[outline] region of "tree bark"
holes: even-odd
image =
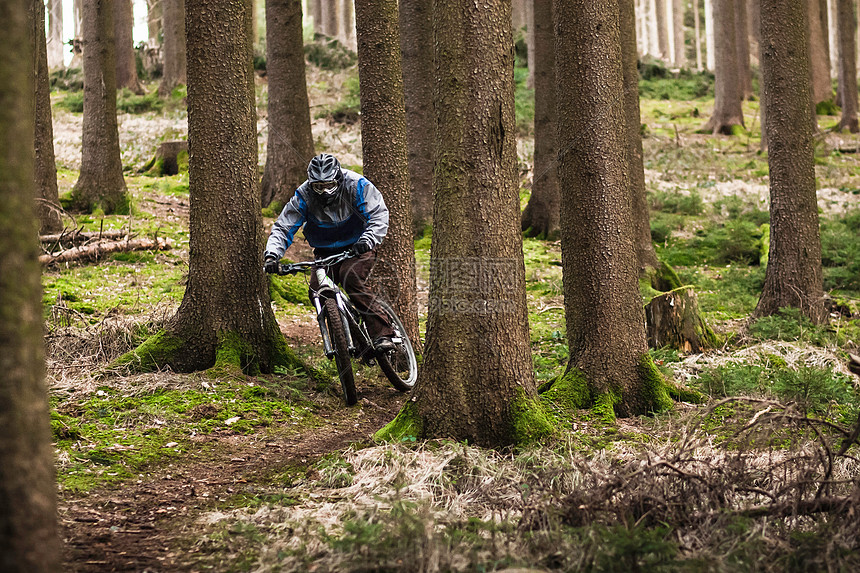
[[[556,63],[559,145],[562,150],[559,170],[562,187],[562,241],[564,296],[570,359],[565,375],[549,391],[581,407],[593,405],[603,417],[637,415],[663,409],[671,403],[648,359],[633,233],[633,215],[630,197],[624,101],[616,97],[624,88],[619,8],[616,0],[555,0],[554,14],[567,16],[556,21]]]
[[[836,130],[841,131],[846,129],[852,133],[857,133],[860,129],[858,122],[858,97],[856,51],[856,12],[853,0],[837,0],[838,12],[837,21],[839,45],[839,80],[841,100],[842,116]]]
[[[818,0],[804,0],[807,11],[805,17],[807,28],[810,74],[812,83],[813,104],[833,100],[833,93],[829,62],[829,56],[824,37],[824,29],[822,25],[820,6]]]
[[[673,0],[655,0],[655,14],[659,57],[667,63],[671,63],[672,55],[670,48],[670,39],[669,22],[667,16],[667,3]]]
[[[63,22],[62,4],[62,0],[48,0],[48,25],[49,33],[47,39],[47,52],[48,68],[51,70],[64,68]]]
[[[713,0],[714,22],[714,32],[716,48],[715,73],[715,108],[711,118],[701,130],[715,134],[733,135],[735,126],[744,126],[739,80],[735,17],[735,4],[737,0]]]
[[[306,178],[306,167],[315,154],[310,115],[303,44],[301,0],[266,0],[266,29],[268,98],[268,138],[266,164],[262,180],[261,193],[262,205],[268,206],[274,199],[283,205],[291,198],[295,190]]]
[[[146,0],[147,8],[147,17],[148,45],[153,48],[160,44],[159,38],[162,34],[162,21],[163,7],[162,0]]]
[[[139,238],[119,241],[105,241],[94,244],[75,247],[56,253],[39,255],[39,262],[43,265],[47,265],[85,260],[96,261],[111,253],[128,252],[139,250],[165,250],[171,247],[170,241],[166,239],[160,239]]]
[[[554,240],[558,237],[560,226],[560,193],[557,168],[557,154],[555,80],[555,41],[553,30],[552,0],[533,0],[534,18],[535,84],[535,117],[534,121],[535,139],[534,162],[531,196],[527,205],[522,214],[521,227],[527,235]]]
[[[342,40],[345,46],[356,51],[357,47],[355,13],[355,9],[354,0],[343,0],[341,12],[342,22]]]
[[[133,11],[132,0],[113,0],[114,10],[114,18],[116,70],[116,85],[117,89],[126,88],[139,95],[143,94],[144,90],[138,79],[137,72],[133,39]]]
[[[735,0],[735,15],[736,37],[737,46],[736,50],[738,66],[738,78],[740,93],[743,100],[749,100],[753,94],[750,61],[750,55],[749,30],[747,4],[746,0]]]
[[[694,29],[695,49],[697,70],[701,71],[704,69],[702,56],[701,41],[701,26],[700,19],[699,0],[693,0],[694,22]]]
[[[420,234],[432,224],[433,206],[433,182],[435,127],[433,92],[434,57],[433,48],[433,0],[400,0],[400,28],[403,80],[406,108],[408,160],[413,227],[415,234]]]
[[[164,331],[120,361],[140,360],[140,368],[168,365],[176,371],[194,371],[216,366],[250,373],[271,372],[275,365],[287,363],[288,350],[272,311],[261,259],[263,228],[257,181],[257,140],[251,34],[253,13],[250,0],[190,0],[186,3],[187,17],[188,76],[189,180],[191,197],[189,267],[187,287],[180,307]]]
[[[527,3],[533,0],[512,0],[512,24],[514,35],[520,30],[527,26]]]
[[[322,0],[322,13],[323,33],[332,38],[337,38],[340,32],[339,0]]]
[[[411,205],[409,195],[407,128],[402,75],[397,0],[367,0],[356,4],[357,45],[360,88],[363,174],[379,188],[389,210],[389,230],[379,249],[377,262],[373,273],[375,282],[385,288],[388,298],[404,325],[411,340],[420,348],[418,320],[416,270]]]
[[[84,66],[84,99],[81,172],[72,192],[72,203],[76,209],[88,211],[98,207],[108,213],[127,208],[127,190],[123,175],[116,116],[116,91],[114,45],[113,0],[94,0],[83,4]]]
[[[54,232],[62,228],[59,205],[56,165],[53,144],[53,129],[50,97],[49,74],[45,30],[45,8],[40,0],[32,0],[31,5],[33,9],[31,33],[32,48],[35,59],[35,88],[34,92],[35,138],[35,184],[38,216],[40,224],[40,233]]]
[[[3,571],[11,573],[51,573],[60,570],[60,546],[57,532],[55,472],[49,422],[47,389],[44,373],[44,347],[36,216],[34,207],[33,152],[35,126],[33,121],[34,55],[32,50],[36,11],[33,0],[10,0],[0,4],[0,33],[7,44],[0,65],[0,230],[0,370],[2,377],[0,388],[0,480],[0,553]],[[38,35],[45,39],[43,22]]]
[[[533,90],[535,81],[534,72],[536,66],[535,62],[534,41],[534,32],[536,27],[535,22],[533,0],[528,0],[526,4],[526,11],[527,31],[526,35],[527,51],[527,65],[529,72],[527,79],[527,87]]]
[[[674,50],[673,60],[676,67],[682,68],[687,65],[684,21],[685,19],[685,8],[686,2],[683,0],[673,0],[672,12],[673,18]]]
[[[163,56],[164,66],[162,80],[159,87],[159,96],[168,97],[176,86],[185,84],[187,80],[186,26],[185,0],[161,0],[163,13],[163,33],[164,37],[163,48]]]
[[[764,92],[763,99],[768,110],[765,127],[769,144],[770,199],[770,246],[764,288],[754,313],[756,317],[772,315],[784,307],[795,307],[817,324],[825,321],[827,316],[823,302],[821,254],[814,167],[814,132],[810,104],[808,29],[804,22],[804,0],[761,0],[762,67]]]
[[[716,69],[716,50],[715,29],[714,6],[714,2],[720,0],[704,0],[704,10],[706,45],[706,69],[713,71]]]
[[[446,436],[487,447],[501,446],[521,441],[524,432],[537,432],[518,415],[534,400],[535,388],[530,352],[518,200],[515,139],[513,61],[510,1],[488,0],[478,8],[471,0],[436,0],[434,18],[436,45],[437,157],[433,244],[431,250],[430,308],[424,358],[412,400],[382,434],[393,435]]]

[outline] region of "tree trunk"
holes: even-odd
[[[357,43],[360,85],[363,174],[379,188],[389,210],[389,227],[387,235],[379,248],[378,259],[373,273],[375,281],[385,288],[388,298],[404,325],[411,340],[420,348],[418,322],[416,270],[407,160],[407,128],[402,75],[397,0],[366,0],[356,4]]]
[[[147,8],[147,18],[148,44],[150,48],[158,46],[160,42],[159,38],[162,34],[162,21],[163,7],[162,0],[146,0]]]
[[[355,14],[355,9],[354,0],[343,0],[341,12],[342,20],[342,40],[345,46],[353,50],[357,50],[357,46]]]
[[[754,313],[756,317],[773,315],[782,307],[796,307],[816,324],[825,321],[827,316],[823,302],[821,251],[815,184],[813,119],[810,113],[809,58],[807,28],[804,23],[804,0],[761,0],[762,65],[764,101],[768,111],[765,125],[769,145],[770,199],[770,246],[764,288]]]
[[[686,54],[685,31],[684,23],[685,17],[685,6],[686,2],[683,0],[673,0],[672,12],[673,18],[674,48],[674,55],[673,59],[676,67],[682,68],[687,65]]]
[[[62,228],[62,222],[60,216],[56,167],[53,143],[53,132],[44,16],[46,12],[41,0],[30,0],[34,9],[32,33],[32,43],[35,60],[34,108],[35,122],[35,184],[40,226],[40,233],[56,232]]]
[[[699,0],[693,0],[694,20],[694,35],[696,59],[697,70],[700,71],[704,70],[701,45],[701,29],[699,4]]]
[[[33,118],[34,74],[32,40],[36,26],[34,0],[8,0],[0,4],[0,32],[6,44],[0,66],[0,92],[3,104],[0,108],[0,370],[2,377],[0,388],[0,516],[0,551],[4,573],[51,573],[60,570],[60,547],[56,524],[56,494],[54,460],[49,424],[48,401],[44,370],[44,347],[36,216],[34,208],[33,151],[35,129]],[[38,33],[44,46],[44,26],[43,22]]]
[[[671,63],[672,55],[670,48],[670,39],[669,24],[667,16],[667,3],[673,0],[655,0],[655,12],[658,46],[658,54],[661,59],[667,63]]]
[[[512,26],[515,37],[517,32],[527,26],[527,3],[534,0],[512,0]]]
[[[332,38],[338,37],[340,30],[339,5],[339,0],[322,0],[322,13],[323,33]]]
[[[139,95],[143,94],[144,90],[138,79],[137,72],[133,39],[133,11],[132,0],[113,0],[114,13],[116,71],[116,85],[117,89],[126,88]]]
[[[824,38],[824,29],[822,25],[821,13],[818,0],[804,0],[807,11],[805,18],[807,29],[810,73],[812,83],[813,105],[833,99],[833,93],[829,62],[829,56]]]
[[[266,164],[262,180],[261,193],[262,205],[268,206],[274,199],[283,205],[291,198],[295,190],[306,178],[306,167],[315,154],[308,99],[303,42],[301,0],[266,0],[266,28],[268,99],[268,138]]]
[[[716,70],[716,52],[715,29],[714,6],[714,2],[720,0],[704,0],[704,10],[706,45],[706,69],[712,71]]]
[[[527,87],[533,90],[535,78],[534,76],[535,64],[534,37],[535,26],[534,9],[534,0],[527,0],[526,7],[527,29],[526,39],[527,47],[527,65],[529,73],[527,80]]]
[[[48,25],[49,33],[47,39],[47,52],[48,68],[51,70],[64,68],[63,22],[62,4],[62,0],[48,0]]]
[[[738,67],[738,78],[740,93],[743,100],[749,100],[753,94],[750,61],[750,52],[748,14],[746,0],[736,0],[735,4],[736,48]]]
[[[699,311],[696,293],[690,287],[659,294],[645,305],[646,323],[646,334],[649,347],[658,348],[668,347],[677,349],[685,353],[700,353],[715,346],[715,338],[713,332],[702,319]]]
[[[556,119],[555,80],[555,41],[552,23],[552,0],[533,0],[534,19],[535,81],[535,116],[534,121],[535,141],[533,179],[530,199],[522,214],[521,227],[527,235],[554,240],[558,237],[560,225],[560,193],[557,169]]]
[[[856,54],[856,12],[853,0],[837,0],[838,12],[837,22],[839,43],[839,81],[841,98],[842,116],[836,130],[841,131],[846,129],[853,133],[860,131],[860,125],[858,125],[858,96]]]
[[[164,63],[163,76],[159,88],[159,96],[168,97],[176,86],[185,84],[187,80],[186,29],[186,17],[185,0],[161,0],[163,13],[163,32],[164,36],[163,49],[163,59]]]
[[[556,23],[557,43],[556,61],[559,147],[567,151],[561,155],[559,171],[562,185],[562,247],[564,274],[564,295],[570,359],[565,375],[555,383],[548,396],[582,407],[593,406],[601,417],[630,416],[661,410],[672,404],[648,356],[633,236],[633,215],[630,197],[624,101],[616,97],[624,88],[619,9],[616,0],[555,0],[554,13],[567,15]]]
[[[640,276],[645,276],[649,268],[657,268],[658,261],[651,237],[649,209],[646,193],[641,129],[640,105],[638,87],[639,78],[635,48],[636,43],[633,0],[619,0],[621,52],[623,83],[627,165],[634,226],[634,246]]]
[[[166,329],[117,362],[147,369],[168,365],[176,371],[194,371],[215,367],[226,374],[271,372],[274,366],[297,361],[291,356],[273,314],[261,260],[263,229],[257,181],[257,139],[251,34],[252,16],[250,0],[187,0],[187,9],[189,179],[191,204],[188,284],[180,307]]]
[[[413,227],[415,234],[420,234],[432,224],[433,206],[433,183],[435,124],[433,93],[434,56],[433,51],[433,0],[400,0],[400,30],[403,79],[406,107],[408,160]]]
[[[424,358],[413,397],[398,417],[377,436],[399,438],[405,435],[450,437],[487,447],[505,446],[551,430],[547,421],[538,427],[526,414],[533,408],[536,395],[530,348],[525,293],[525,276],[519,220],[510,1],[487,0],[478,9],[471,0],[439,0],[435,1],[437,149],[436,190],[431,266],[430,305]]]
[[[152,160],[145,165],[140,171],[157,177],[176,175],[181,172],[183,163],[187,172],[188,156],[188,141],[179,141],[166,141],[161,143],[158,147]]]
[[[127,209],[127,190],[123,175],[116,116],[116,94],[113,15],[114,9],[112,0],[95,0],[83,3],[84,65],[84,102],[82,136],[82,156],[80,176],[72,192],[73,207],[87,212],[97,207],[108,213]]]
[[[324,34],[323,27],[324,29],[323,18],[323,0],[307,0],[312,7],[312,14],[314,18],[314,32],[317,34]]]
[[[837,0],[823,0],[827,8],[827,22],[829,57],[831,73],[835,70],[838,75],[839,65],[839,45],[837,15]]]
[[[735,126],[744,126],[739,80],[735,17],[735,4],[737,0],[713,0],[714,18],[714,32],[716,45],[715,78],[715,107],[712,117],[701,130],[715,134],[734,135]]]

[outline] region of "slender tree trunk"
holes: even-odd
[[[704,70],[701,45],[701,28],[700,19],[699,0],[693,0],[694,20],[694,27],[695,49],[697,70],[700,71]]]
[[[0,34],[6,43],[0,65],[0,209],[0,370],[2,377],[0,392],[0,551],[3,571],[11,573],[52,573],[60,570],[60,548],[56,525],[56,493],[53,449],[51,445],[47,392],[44,373],[44,347],[36,217],[34,208],[33,151],[35,128],[33,118],[34,69],[33,38],[39,36],[44,47],[44,8],[40,1],[26,0],[9,0],[0,4]],[[36,35],[36,7],[41,11],[42,22]]]
[[[433,0],[400,0],[400,30],[403,74],[406,108],[409,178],[414,233],[419,234],[432,224],[433,204],[433,176],[435,145],[435,121],[433,95],[434,56],[433,49]]]
[[[62,69],[64,65],[63,23],[62,0],[48,0],[48,23],[49,33],[47,39],[47,57],[49,69]]]
[[[837,22],[839,45],[839,81],[841,98],[842,116],[837,128],[839,131],[847,129],[852,133],[857,133],[860,129],[858,122],[858,98],[856,52],[856,12],[853,0],[837,0],[838,12]]]
[[[670,48],[670,42],[669,25],[667,17],[667,3],[673,0],[655,0],[655,16],[657,35],[659,57],[666,62],[671,62],[672,55]]]
[[[624,105],[624,123],[626,131],[626,152],[634,228],[634,246],[636,254],[637,266],[641,276],[645,276],[649,268],[654,269],[658,267],[658,261],[651,237],[649,209],[646,193],[642,142],[640,129],[641,124],[638,82],[639,78],[635,48],[635,17],[633,0],[619,0],[621,53]]]
[[[356,15],[360,85],[363,174],[381,190],[389,212],[389,231],[380,247],[374,275],[383,284],[396,311],[405,326],[410,338],[420,345],[418,322],[416,268],[407,161],[407,129],[402,74],[397,0],[368,0],[356,4]]]
[[[823,300],[821,253],[814,168],[814,132],[810,106],[808,29],[804,23],[804,0],[761,0],[762,67],[765,103],[768,111],[765,125],[769,145],[770,199],[770,246],[764,288],[754,313],[756,317],[771,315],[786,307],[795,307],[817,324],[825,321],[827,317]]]
[[[534,39],[535,21],[533,0],[528,0],[526,5],[527,31],[526,39],[527,45],[527,65],[529,73],[527,80],[527,87],[533,89],[535,80],[534,73],[536,65],[535,60]]]
[[[339,0],[322,0],[322,19],[324,34],[332,38],[338,37],[340,30],[340,19],[338,14],[339,10]]]
[[[519,30],[521,30],[527,26],[527,4],[533,0],[512,0],[512,25],[515,36]]]
[[[649,53],[647,29],[647,11],[645,7],[645,0],[635,0],[636,24],[636,35],[638,42],[637,46],[639,55],[643,56]]]
[[[295,190],[306,178],[306,167],[315,153],[310,117],[303,43],[301,0],[266,0],[266,10],[268,102],[268,138],[266,163],[261,186],[261,204],[267,206],[274,200],[284,204],[291,198]]]
[[[342,39],[344,44],[351,49],[356,50],[357,46],[355,14],[355,9],[354,0],[343,0],[341,12],[342,20]]]
[[[116,92],[114,46],[113,0],[93,0],[83,4],[84,63],[84,100],[81,171],[72,193],[73,204],[76,209],[87,211],[99,207],[108,213],[127,208],[127,190],[123,175],[116,116]]]
[[[35,61],[34,107],[35,125],[35,185],[41,234],[59,231],[63,227],[59,212],[57,176],[53,143],[53,134],[49,79],[44,17],[46,9],[40,0],[30,0],[34,8],[33,23],[33,45]]]
[[[161,0],[163,13],[163,32],[164,36],[163,49],[163,58],[164,64],[162,80],[159,87],[159,96],[168,97],[175,87],[185,84],[187,80],[186,26],[185,0]]]
[[[828,41],[830,66],[831,72],[836,71],[838,75],[839,65],[839,46],[837,16],[837,0],[824,0],[827,7],[827,19]]]
[[[162,35],[162,28],[163,0],[146,0],[147,6],[147,17],[148,45],[151,47],[157,47],[160,43],[159,37]]]
[[[674,65],[681,68],[687,66],[686,54],[685,31],[684,23],[685,17],[685,6],[686,2],[683,0],[673,0],[673,7],[672,11],[673,17],[674,47]]]
[[[704,9],[706,45],[706,69],[712,71],[716,70],[716,50],[715,29],[714,6],[714,2],[719,0],[704,0]]]
[[[324,33],[323,14],[323,0],[307,0],[312,7],[312,14],[314,18],[314,29],[315,33],[322,34]]]
[[[527,235],[555,240],[559,234],[560,222],[560,193],[557,168],[557,154],[555,82],[555,41],[552,24],[552,0],[533,0],[535,28],[534,33],[535,67],[535,144],[533,177],[531,197],[522,215],[521,227]]]
[[[556,22],[557,45],[556,60],[559,146],[563,150],[559,171],[562,185],[562,247],[564,274],[564,294],[570,358],[566,373],[549,392],[565,395],[567,403],[577,402],[579,407],[594,405],[603,416],[632,416],[662,409],[672,404],[648,360],[633,234],[633,216],[630,195],[624,101],[616,96],[624,89],[619,9],[617,0],[555,0],[554,13],[567,15]]]
[[[534,402],[535,388],[529,341],[516,169],[513,68],[510,1],[488,0],[478,8],[471,0],[436,0],[434,18],[436,44],[437,158],[433,241],[431,251],[430,308],[424,358],[413,397],[395,421],[380,433],[396,438],[403,435],[446,436],[491,448],[521,441],[525,434],[551,430],[546,423],[539,429],[529,425],[522,413]]]
[[[83,35],[83,0],[72,0],[73,4],[74,35],[77,39]]]
[[[761,69],[763,57],[763,51],[761,31],[761,4],[762,0],[752,0],[751,15],[751,21],[756,40],[760,73],[761,75]],[[764,86],[763,81],[760,81],[759,94],[759,120],[761,128],[761,140],[760,147],[761,151],[765,151],[768,147],[767,142],[766,117],[767,112],[764,94]]]
[[[749,26],[748,21],[747,0],[735,0],[735,15],[736,37],[737,46],[736,50],[738,66],[738,78],[740,93],[743,100],[749,99],[753,94],[750,60]]]
[[[813,96],[813,104],[833,100],[833,93],[829,63],[829,56],[824,37],[824,30],[822,24],[820,8],[818,0],[804,0],[807,10],[805,19],[807,27],[809,57]]]
[[[116,84],[118,89],[127,88],[138,95],[143,94],[144,90],[138,79],[137,73],[133,40],[133,11],[132,0],[113,0],[114,8],[115,44],[116,68]]]
[[[657,16],[657,0],[647,0],[647,8],[648,30],[650,50],[651,55],[658,58],[662,58],[659,39],[659,22]]]
[[[715,96],[715,108],[712,117],[702,130],[708,132],[733,135],[735,126],[744,126],[739,80],[735,17],[735,0],[713,0],[715,27],[714,32],[716,43]]]

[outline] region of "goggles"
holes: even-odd
[[[311,187],[314,192],[321,195],[328,195],[333,193],[337,189],[338,185],[337,181],[331,180],[333,181],[316,181],[311,183]]]

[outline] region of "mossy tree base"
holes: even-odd
[[[188,141],[168,141],[160,144],[156,151],[155,155],[140,171],[152,176],[170,176],[188,172]]]

